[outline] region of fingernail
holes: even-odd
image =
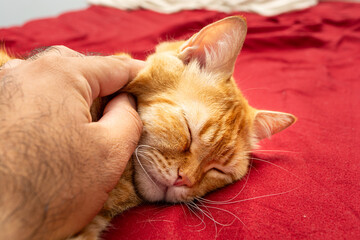
[[[128,94],[128,98],[130,103],[132,107],[136,110],[137,106],[136,108],[136,101],[135,97],[131,94],[128,93],[127,96]]]
[[[141,60],[133,59],[131,59],[130,66],[131,66],[130,71],[130,78],[133,79],[134,79],[143,68],[145,68],[146,64],[146,62]]]

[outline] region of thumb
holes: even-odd
[[[137,112],[134,98],[129,94],[125,93],[121,93],[109,102],[105,108],[102,118],[97,122],[105,132],[106,146],[109,149],[106,164],[110,164],[107,167],[112,170],[121,175],[127,163],[135,149],[142,133],[142,122]]]

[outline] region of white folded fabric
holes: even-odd
[[[183,10],[204,9],[220,11],[227,13],[237,11],[254,12],[266,16],[271,16],[295,10],[304,9],[317,4],[319,0],[88,0],[88,2],[92,4],[109,6],[125,10],[147,9],[163,13],[174,13]]]

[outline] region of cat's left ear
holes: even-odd
[[[253,128],[254,136],[258,141],[265,138],[268,138],[274,134],[275,134],[281,131],[290,126],[294,123],[296,122],[296,117],[294,115],[287,113],[271,111],[257,110],[255,113],[254,123],[253,124]]]
[[[243,45],[247,30],[247,26],[245,18],[238,16],[232,16],[213,23],[205,27],[184,43],[180,48],[179,58],[183,60],[186,63],[197,60],[200,65],[200,67],[211,72],[220,72],[227,75],[230,77],[232,75],[236,59]]]

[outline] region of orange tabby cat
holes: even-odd
[[[240,179],[247,173],[249,162],[249,153],[260,140],[280,131],[294,123],[296,118],[290,114],[270,111],[256,110],[250,106],[237,87],[232,76],[236,59],[242,47],[247,31],[246,21],[241,17],[234,16],[226,18],[207,26],[186,41],[165,42],[158,45],[155,53],[148,57],[146,66],[133,81],[122,90],[134,94],[138,101],[138,110],[144,125],[142,136],[137,148],[118,184],[111,194],[103,209],[85,229],[70,239],[98,239],[101,232],[106,227],[113,216],[144,201],[187,202]],[[91,108],[94,118],[98,115],[102,99]]]

